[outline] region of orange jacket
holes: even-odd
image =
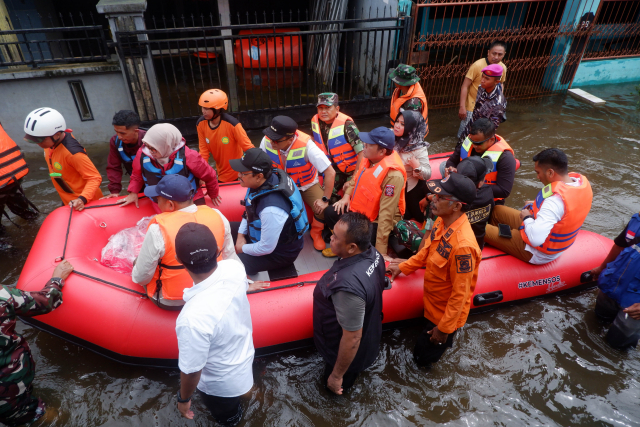
[[[61,198],[64,205],[68,205],[70,201],[79,198],[81,195],[88,202],[99,199],[103,195],[100,186],[102,179],[100,174],[86,153],[85,149],[81,145],[69,132],[59,144],[52,148],[44,149],[44,154],[52,181]]]
[[[545,199],[555,194],[561,195],[564,205],[564,215],[559,222],[555,224],[544,243],[535,249],[547,254],[556,254],[565,250],[573,244],[590,210],[593,197],[592,189],[589,182],[585,176],[575,173],[569,173],[569,177],[581,179],[581,185],[576,187],[567,185],[561,181],[554,182],[544,187],[538,194],[532,208],[533,216],[535,219]],[[526,243],[532,246],[525,232],[524,221],[520,228],[521,236]]]
[[[0,124],[0,189],[9,185],[26,176],[29,171],[28,166],[20,149],[14,141],[9,137]]]
[[[391,155],[387,156],[376,165],[370,167],[371,164],[369,159],[364,158],[354,178],[355,186],[351,198],[350,210],[359,212],[365,215],[372,221],[379,217],[380,199],[383,193],[382,183],[389,170],[396,170],[401,172],[404,177],[404,185],[400,193],[400,202],[399,206],[401,214],[404,215],[406,206],[405,199],[406,171],[403,162],[395,150]]]
[[[274,149],[271,144],[271,140],[266,136],[265,147],[267,153],[271,159],[275,168],[282,169],[291,177],[299,188],[312,183],[315,179],[317,175],[317,170],[310,161],[305,160],[308,140],[311,140],[311,136],[298,130],[296,133],[297,138],[289,149],[286,160],[282,159],[280,151],[276,148]]]
[[[482,157],[488,157],[492,160],[493,166],[492,172],[486,174],[484,183],[488,185],[496,185],[497,175],[498,177],[497,167],[497,163],[504,151],[510,151],[515,159],[515,154],[513,149],[510,146],[503,138],[496,134],[496,142],[486,151],[482,155]],[[467,137],[461,146],[460,159],[463,160],[469,156],[473,146],[472,142]],[[505,200],[502,198],[495,198],[494,201]]]
[[[345,137],[344,132],[344,126],[347,120],[354,121],[351,117],[339,112],[331,126],[328,137],[328,141],[326,141],[326,147],[321,135],[317,113],[312,119],[312,131],[314,139],[319,148],[333,161],[341,172],[349,174],[355,170],[357,162],[357,155]]]
[[[392,96],[390,112],[391,124],[393,126],[401,108],[404,103],[413,98],[419,98],[422,102],[423,106],[422,115],[427,123],[427,134],[428,132],[428,114],[427,99],[419,82],[411,86],[410,86],[406,94],[402,95],[399,87],[395,89]]]
[[[440,331],[449,334],[461,327],[465,324],[470,310],[471,300],[477,281],[479,266],[482,256],[467,216],[463,214],[449,227],[445,228],[441,217],[437,219],[423,248],[415,256],[398,265],[403,274],[408,275],[420,268],[426,267],[424,278],[424,317],[436,324]]]
[[[184,289],[192,286],[193,282],[183,265],[176,262],[175,238],[181,227],[186,223],[193,222],[206,225],[213,233],[219,249],[224,248],[224,224],[219,214],[214,210],[206,206],[199,206],[197,212],[191,213],[181,211],[167,212],[159,214],[152,219],[149,224],[158,224],[165,242],[165,254],[160,260],[154,276],[147,286],[147,293],[150,298],[154,298],[157,290],[157,284],[161,285],[161,293],[157,299],[176,300],[182,300]]]

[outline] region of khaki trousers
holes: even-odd
[[[313,212],[313,206],[315,201],[322,198],[324,194],[324,191],[318,182],[305,191],[301,191],[301,195],[303,200]],[[319,215],[314,214],[315,218],[320,220],[324,220],[324,212]]]
[[[486,227],[485,242],[523,261],[528,262],[532,259],[533,254],[525,250],[526,244],[521,235],[519,228],[521,226],[520,215],[520,211],[503,205],[496,205],[492,212],[490,222]],[[499,236],[498,224],[507,224],[511,229],[512,239]]]

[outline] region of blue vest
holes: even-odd
[[[120,138],[116,136],[115,142],[115,146],[128,174],[131,175],[132,171],[132,164],[136,155],[130,156],[124,151],[123,143]]]
[[[291,178],[283,171],[279,169],[274,169],[274,174],[257,190],[248,189],[244,201],[249,237],[253,244],[261,240],[261,222],[259,215],[262,210],[269,206],[277,206],[290,213],[278,241],[278,245],[290,243],[302,238],[309,226],[304,203],[299,190]]]
[[[186,165],[185,148],[184,145],[176,154],[173,160],[173,165],[166,171],[153,165],[152,159],[142,152],[140,158],[142,174],[144,181],[147,186],[156,185],[165,175],[178,174],[182,175],[188,178],[194,191],[197,191],[197,184],[195,178]]]
[[[622,308],[626,308],[634,304],[640,302],[640,214],[634,214],[629,223],[627,229],[627,235],[635,235],[635,239],[632,239],[630,243],[636,243],[631,246],[624,249],[615,260],[608,264],[605,270],[601,272],[598,282],[598,286],[605,294],[618,302]]]

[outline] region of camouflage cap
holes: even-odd
[[[418,76],[415,68],[405,64],[399,64],[395,69],[391,69],[389,73],[389,78],[396,83],[401,86],[410,86],[414,84],[419,82],[420,78]]]
[[[322,105],[330,106],[337,105],[338,105],[338,96],[336,93],[326,92],[318,95],[318,101],[317,106]]]

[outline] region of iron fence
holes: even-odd
[[[118,32],[116,39],[117,49],[123,60],[151,58],[157,78],[165,119],[175,119],[201,115],[198,98],[208,88],[220,88],[230,95],[230,112],[271,111],[287,108],[315,105],[317,94],[326,91],[338,92],[342,103],[389,98],[389,84],[386,77],[389,67],[406,59],[410,24],[410,18],[403,16],[391,16],[391,9],[354,12],[352,18],[336,20],[308,21],[308,12],[253,13],[235,17],[239,23],[225,26],[215,25],[216,16],[210,15],[147,19],[150,28],[143,31]],[[144,80],[144,70],[136,67],[126,67],[130,87],[134,87]]]
[[[29,66],[36,67],[42,65],[62,64],[106,61],[110,58],[107,36],[102,25],[96,24],[93,14],[84,15],[80,13],[75,16],[71,14],[67,15],[20,15],[13,17],[11,21],[7,20],[7,26],[10,30],[0,31],[0,67]]]
[[[603,0],[598,14],[594,19],[593,28],[584,52],[583,60],[636,56],[640,56],[640,1],[622,0]]]

